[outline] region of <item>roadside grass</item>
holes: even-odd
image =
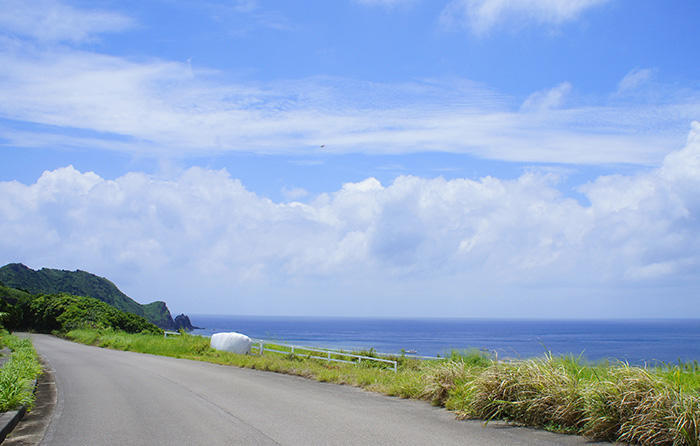
[[[10,358],[0,370],[0,412],[4,412],[17,409],[24,404],[31,408],[34,402],[34,396],[32,382],[41,372],[41,366],[38,361],[37,355],[29,339],[20,339],[0,329],[0,343],[8,347],[12,352]]]
[[[595,440],[605,440],[647,445],[700,446],[700,368],[697,363],[664,364],[653,367],[634,367],[624,363],[588,363],[579,357],[546,355],[541,358],[508,362],[499,361],[479,351],[455,352],[440,361],[422,361],[401,356],[395,357],[399,363],[397,373],[365,362],[355,365],[312,359],[302,349],[292,353],[279,346],[285,353],[266,352],[264,356],[235,354],[211,349],[207,338],[185,334],[168,338],[142,334],[128,334],[116,331],[74,330],[63,335],[74,341],[102,347],[183,358],[296,375],[327,382],[351,385],[398,397],[426,400],[455,412],[462,419],[499,420],[561,432],[583,435]]]
[[[422,374],[416,372],[424,366],[421,362],[410,358],[399,359],[399,370],[397,374],[382,366],[373,366],[368,361],[357,365],[334,362],[328,363],[324,360],[315,359],[308,357],[319,353],[306,352],[302,349],[283,354],[266,351],[263,356],[251,355],[239,355],[210,348],[208,338],[186,334],[166,338],[158,335],[132,334],[110,330],[101,331],[84,329],[76,329],[62,335],[67,339],[85,344],[108,348],[210,362],[214,363],[295,375],[327,382],[352,385],[394,396],[409,398],[415,398],[422,387],[420,382]],[[285,346],[271,346],[277,350],[285,350]]]

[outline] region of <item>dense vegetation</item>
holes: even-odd
[[[592,439],[618,441],[648,445],[700,445],[700,368],[697,363],[648,368],[631,367],[626,364],[588,364],[577,358],[569,357],[557,358],[549,356],[543,358],[513,362],[501,362],[477,352],[462,355],[456,354],[442,361],[420,361],[400,356],[398,373],[363,362],[361,366],[338,363],[328,363],[293,354],[238,355],[211,349],[207,338],[187,335],[166,338],[150,335],[131,335],[111,330],[75,330],[66,334],[69,339],[91,345],[212,362],[298,375],[318,380],[358,386],[374,391],[405,398],[424,399],[454,411],[459,417],[485,420],[502,419],[512,422],[562,432],[582,434]]]
[[[17,409],[23,405],[31,407],[34,401],[33,380],[37,378],[41,370],[36,353],[29,339],[19,339],[0,329],[0,346],[7,346],[12,351],[10,359],[0,369],[0,412]]]
[[[43,332],[64,332],[78,328],[109,328],[121,330],[130,333],[144,332],[157,334],[162,332],[158,327],[139,316],[121,311],[97,299],[66,294],[41,294],[33,295],[23,291],[0,285],[0,311],[7,313],[3,320],[5,327],[11,330],[31,330]]]
[[[109,280],[81,270],[69,271],[45,268],[37,271],[17,262],[0,267],[0,282],[9,287],[20,289],[32,294],[52,294],[65,293],[80,296],[88,296],[100,300],[122,311],[140,316],[161,328],[170,329],[177,329],[169,310],[164,302],[158,301],[143,305],[138,303],[122,292]]]

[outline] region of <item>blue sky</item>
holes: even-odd
[[[699,200],[700,65],[697,60],[699,8],[695,1],[551,0],[478,0],[196,1],[105,2],[0,0],[0,168],[0,259],[31,265],[88,270],[110,278],[137,300],[165,299],[176,312],[211,313],[395,316],[562,317],[699,317]]]

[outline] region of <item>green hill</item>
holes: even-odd
[[[91,297],[110,305],[122,311],[142,317],[161,328],[172,330],[177,329],[169,310],[164,302],[158,301],[143,305],[138,303],[122,292],[109,280],[81,270],[72,271],[44,268],[36,271],[20,263],[11,263],[0,268],[0,280],[5,286],[26,291],[32,294],[53,294],[66,293],[71,295]]]
[[[55,331],[64,332],[81,328],[103,329],[107,328],[125,331],[129,333],[143,333],[158,334],[162,332],[159,328],[140,316],[118,310],[114,307],[95,298],[71,295],[63,293],[53,294],[39,294],[33,295],[24,291],[0,285],[0,311],[4,312],[3,323],[6,328],[13,330],[36,330],[42,332],[51,332]]]

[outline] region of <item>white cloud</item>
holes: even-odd
[[[188,9],[191,14],[198,14],[205,11],[215,22],[236,23],[235,27],[229,30],[230,34],[239,36],[259,31],[262,28],[272,29],[280,31],[287,31],[295,29],[294,24],[283,14],[277,10],[265,8],[261,4],[259,0],[238,0],[222,2],[215,0],[180,1],[178,6]]]
[[[634,90],[645,84],[651,80],[654,72],[650,69],[641,69],[635,68],[628,73],[623,77],[618,84],[618,93],[623,93],[632,90]]]
[[[586,10],[598,5],[605,3],[610,0],[452,0],[445,8],[441,15],[441,22],[449,27],[466,27],[476,34],[480,35],[486,33],[503,22],[508,21],[515,23],[558,24],[574,20]]]
[[[698,91],[684,91],[682,95],[665,90],[662,101],[646,101],[643,105],[624,103],[614,94],[607,103],[588,102],[584,107],[566,99],[572,86],[566,82],[550,90],[533,93],[520,107],[516,100],[465,79],[428,79],[397,84],[364,82],[349,79],[325,77],[264,82],[227,81],[221,73],[181,63],[155,59],[137,61],[70,48],[65,42],[80,42],[100,32],[120,29],[130,23],[129,19],[109,13],[78,10],[56,2],[49,2],[71,26],[65,29],[47,25],[43,31],[48,37],[33,36],[48,41],[61,40],[64,44],[43,46],[16,40],[0,49],[0,145],[16,147],[78,147],[87,149],[122,151],[157,157],[178,157],[235,151],[307,155],[324,143],[330,154],[357,152],[390,154],[436,151],[470,154],[477,157],[509,161],[587,164],[623,163],[653,165],[680,143],[689,122],[700,114]],[[34,11],[23,3],[7,2],[15,13],[3,15],[10,31],[36,28],[21,24],[44,20],[33,18]],[[257,2],[241,1],[227,6],[209,5],[212,9],[225,8],[227,14],[258,13]],[[581,11],[588,2],[573,2],[557,7],[567,11]],[[641,79],[643,70],[629,78]]]
[[[544,111],[559,108],[564,102],[565,97],[568,95],[572,88],[571,84],[567,82],[564,82],[551,89],[535,92],[528,97],[523,103],[520,110],[531,111]]]
[[[700,123],[694,123],[686,147],[667,156],[659,168],[629,176],[603,176],[579,188],[590,203],[584,205],[558,192],[555,175],[529,172],[512,181],[495,178],[445,180],[403,176],[386,186],[372,178],[344,185],[340,190],[319,195],[307,203],[277,203],[252,193],[225,172],[191,168],[168,180],[133,172],[111,181],[70,167],[45,172],[33,185],[0,182],[0,256],[6,261],[23,261],[31,265],[89,269],[123,283],[137,298],[165,297],[176,306],[192,302],[192,293],[198,293],[197,308],[224,307],[245,313],[291,309],[308,314],[329,289],[333,289],[336,311],[348,302],[370,308],[378,295],[404,294],[406,301],[430,294],[433,304],[461,301],[464,305],[497,290],[516,308],[536,308],[540,293],[549,295],[602,288],[623,301],[630,290],[657,290],[656,298],[685,299],[689,296],[665,296],[667,284],[686,284],[685,290],[697,288],[700,263]],[[258,296],[255,300],[231,298],[233,292]],[[296,291],[306,298],[289,303],[287,298]],[[363,296],[360,290],[373,290],[374,295]]]
[[[626,163],[652,165],[679,144],[689,122],[700,114],[698,92],[684,90],[683,95],[664,90],[664,101],[646,101],[644,105],[615,102],[614,94],[608,103],[577,105],[565,99],[572,86],[566,82],[550,90],[533,93],[519,108],[516,100],[465,79],[431,79],[395,84],[326,77],[264,82],[227,81],[221,73],[183,63],[154,59],[137,61],[71,48],[69,44],[91,39],[100,32],[117,31],[132,24],[130,19],[118,14],[77,9],[52,0],[41,0],[41,8],[32,8],[30,3],[6,0],[0,16],[5,32],[30,36],[49,45],[12,39],[0,51],[0,144],[15,147],[78,147],[86,149],[124,151],[146,156],[177,157],[236,151],[306,155],[325,143],[327,153],[397,153],[439,151],[470,154],[477,157],[510,161],[587,164]],[[563,3],[534,2],[492,3],[486,0],[479,8],[497,11],[553,9],[557,17],[570,17],[594,3],[582,1]],[[232,4],[204,3],[215,14],[259,14],[258,2],[241,0]],[[641,82],[645,70],[641,70],[623,84]]]
[[[188,64],[156,60],[140,62],[59,47],[47,52],[22,45],[0,52],[0,118],[49,126],[28,132],[17,126],[1,128],[5,144],[21,147],[63,146],[136,152],[149,156],[182,156],[233,151],[250,151],[306,155],[323,143],[329,153],[402,153],[418,151],[441,151],[470,154],[489,159],[532,162],[655,164],[679,142],[682,130],[700,114],[700,101],[692,94],[665,105],[609,104],[564,107],[563,97],[571,87],[566,82],[548,92],[536,92],[519,111],[514,101],[475,83],[457,79],[428,80],[399,84],[384,84],[323,77],[264,83],[222,82],[215,71],[193,70]]]
[[[9,32],[32,38],[42,42],[57,42],[61,41],[82,42],[91,39],[98,33],[123,31],[133,25],[133,20],[126,16],[118,13],[94,10],[87,10],[77,9],[54,0],[0,0],[0,27],[5,33]]]
[[[305,197],[309,195],[309,192],[303,188],[293,187],[294,188],[283,187],[281,191],[283,196],[289,201],[298,200]]]

